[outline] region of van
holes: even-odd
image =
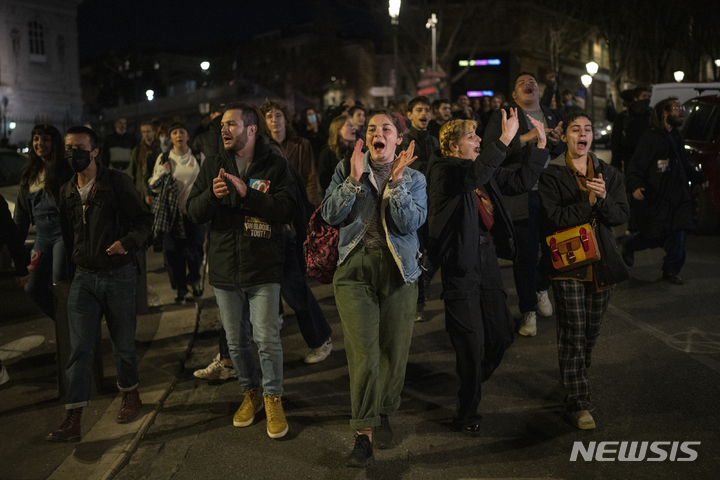
[[[653,107],[659,102],[670,97],[677,97],[680,104],[684,104],[689,100],[699,96],[708,95],[716,95],[720,93],[720,82],[710,83],[689,83],[675,82],[673,83],[664,83],[653,85],[650,102],[650,106]]]

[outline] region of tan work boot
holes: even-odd
[[[270,438],[281,438],[288,432],[289,428],[282,405],[281,396],[268,396],[264,398],[267,421],[267,432]]]
[[[244,401],[236,412],[233,418],[233,425],[236,427],[245,427],[251,425],[254,420],[255,414],[259,412],[263,407],[263,398],[259,389],[252,389],[244,391]]]
[[[596,428],[596,425],[594,419],[588,410],[581,410],[583,411],[570,412],[566,412],[569,419],[574,426],[579,429],[592,429]]]

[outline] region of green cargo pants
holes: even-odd
[[[409,349],[413,330],[418,290],[417,283],[406,284],[389,249],[358,246],[337,269],[333,281],[336,303],[342,323],[350,380],[352,415],[350,423],[352,429],[359,430],[380,425],[380,414],[394,413],[400,406]]]

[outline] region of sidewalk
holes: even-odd
[[[80,443],[56,444],[45,442],[44,437],[61,423],[65,412],[63,399],[57,397],[54,333],[54,323],[39,313],[26,313],[36,311],[29,301],[8,289],[7,280],[3,275],[0,321],[0,354],[11,357],[2,361],[11,376],[10,382],[0,387],[0,460],[3,466],[2,478],[64,479],[110,479],[127,461],[173,388],[193,340],[201,304],[196,305],[191,302],[184,306],[175,306],[167,275],[162,267],[162,255],[148,252],[148,291],[150,314],[138,316],[136,343],[139,362],[140,392],[143,403],[141,414],[135,421],[124,425],[116,423],[115,418],[120,407],[121,394],[95,395],[83,413],[83,437]],[[106,380],[114,385],[116,375],[107,328],[103,324],[103,356]],[[18,305],[7,316],[6,304]],[[8,352],[8,344],[11,349],[21,346],[16,351]]]

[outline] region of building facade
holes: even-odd
[[[0,0],[0,139],[12,145],[25,145],[30,143],[30,137],[33,126],[39,123],[50,123],[62,131],[69,126],[80,122],[82,115],[82,102],[79,71],[77,20],[77,9],[82,0]]]

